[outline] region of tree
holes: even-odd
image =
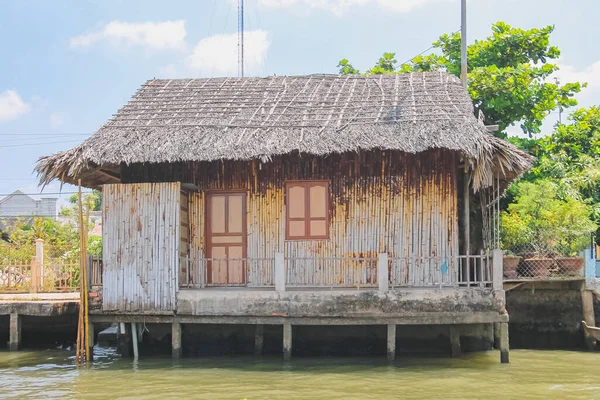
[[[468,78],[469,92],[474,102],[476,113],[480,110],[484,113],[487,122],[499,125],[498,136],[505,137],[506,127],[519,123],[524,132],[530,135],[539,133],[544,118],[552,111],[558,108],[563,109],[577,105],[574,95],[586,84],[568,83],[561,85],[548,79],[559,69],[557,65],[548,61],[558,59],[560,52],[558,48],[550,45],[550,36],[555,27],[551,26],[540,29],[525,30],[512,27],[504,22],[498,22],[492,26],[492,35],[468,46]],[[420,55],[405,64],[398,66],[393,53],[385,53],[375,66],[367,71],[368,74],[404,73],[443,70],[460,77],[461,63],[461,33],[444,34],[432,45],[440,54]],[[359,73],[354,67],[346,69],[341,68],[340,73],[346,74]],[[347,59],[345,65],[351,66]]]
[[[341,59],[337,66],[339,69],[339,73],[343,75],[354,74],[358,74],[361,72],[352,66],[347,59]]]
[[[593,157],[600,157],[600,106],[591,106],[593,107],[579,109],[573,112],[568,119],[569,123],[565,124],[558,124],[553,134],[544,140],[544,155],[557,154],[561,153],[570,158],[578,158],[584,154]]]
[[[502,212],[501,221],[503,246],[511,250],[521,250],[525,247],[534,249],[536,253],[542,254],[549,252],[564,256],[573,256],[588,246],[591,233],[597,229],[597,225],[589,218],[590,210],[586,204],[571,197],[561,198],[557,183],[548,179],[542,179],[535,183],[527,182],[519,183],[519,192],[514,203],[510,204],[507,211]]]
[[[87,194],[84,196],[83,203],[87,205],[87,202],[91,202],[90,211],[101,211],[102,197],[102,192],[97,190],[93,190],[91,194]],[[74,204],[78,204],[78,194],[76,193],[69,196],[69,203]]]

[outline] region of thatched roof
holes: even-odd
[[[81,177],[88,186],[113,181],[121,164],[219,160],[224,159],[260,159],[267,162],[272,156],[296,152],[318,155],[373,149],[388,149],[416,153],[436,148],[443,148],[459,151],[474,174],[474,189],[489,186],[495,172],[500,172],[502,180],[512,180],[531,166],[531,158],[511,145],[494,137],[474,115],[472,101],[456,77],[442,72],[392,75],[360,76],[317,75],[256,78],[231,78],[152,80],[145,83],[127,104],[91,137],[73,149],[40,159],[36,168],[44,184],[56,178],[67,183]]]

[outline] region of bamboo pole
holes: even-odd
[[[83,319],[83,308],[84,306],[83,289],[81,282],[82,251],[81,249],[84,243],[83,230],[82,196],[81,193],[81,180],[78,181],[79,186],[78,195],[78,218],[79,228],[80,250],[79,258],[80,272],[80,302],[78,324],[78,338],[76,348],[76,363],[79,365],[82,361],[82,343],[84,340],[83,335],[85,334],[82,328],[84,324]]]
[[[76,361],[78,365],[86,360],[90,360],[90,356],[88,349],[89,342],[88,325],[89,324],[88,307],[87,279],[86,252],[86,232],[84,224],[83,211],[81,184],[81,180],[78,181],[78,201],[80,248],[80,297],[79,318],[77,340]],[[86,211],[87,218],[89,218],[88,211]]]
[[[89,197],[86,206],[86,215],[85,224],[82,230],[83,232],[84,241],[81,247],[82,258],[83,262],[81,268],[83,272],[80,276],[82,283],[84,302],[84,322],[85,352],[87,361],[91,361],[91,354],[89,350],[89,304],[88,306],[89,298],[88,288],[87,269],[87,245],[89,222],[89,216],[90,204]],[[81,186],[79,186],[79,191],[81,194]]]

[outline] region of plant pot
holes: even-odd
[[[584,266],[584,259],[579,257],[561,257],[555,259],[558,265],[566,275],[571,276],[579,276],[581,271]]]
[[[505,278],[512,279],[517,279],[517,270],[521,257],[517,256],[503,256],[503,273]]]
[[[524,271],[523,275],[539,278],[546,278],[550,277],[551,271],[554,261],[552,258],[541,258],[534,257],[525,259],[523,263]]]

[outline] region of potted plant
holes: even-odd
[[[521,260],[521,256],[516,256],[511,250],[505,250],[503,257],[503,274],[505,278],[512,279],[516,279],[518,275],[518,267]]]
[[[518,185],[518,194],[515,200],[501,216],[502,230],[502,243],[505,249],[509,249],[522,256],[520,275],[542,278],[549,278],[553,272],[571,274],[577,274],[583,265],[582,261],[573,257],[587,246],[591,232],[595,230],[596,226],[589,218],[589,210],[587,204],[567,196],[560,198],[557,185],[549,180],[541,180],[535,183],[525,182]]]
[[[562,274],[569,276],[576,276],[581,275],[581,271],[584,266],[584,259],[576,255],[589,246],[592,232],[596,230],[596,224],[590,220],[588,206],[583,203],[568,199],[557,209],[556,216],[556,240],[553,244],[554,251],[557,255],[555,258],[557,266]]]

